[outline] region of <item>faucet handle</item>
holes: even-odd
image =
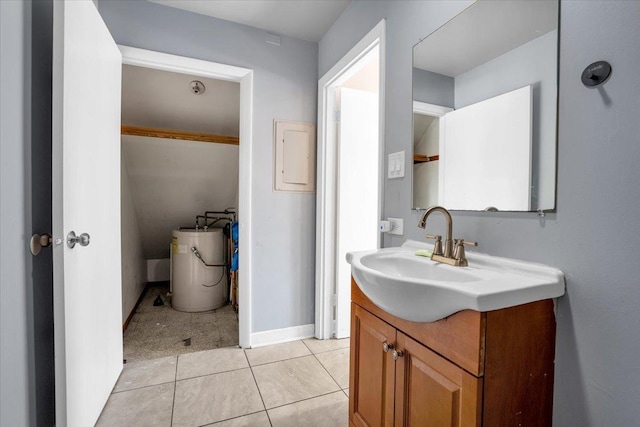
[[[427,234],[425,237],[428,239],[435,239],[435,242],[433,251],[433,255],[443,255],[442,240],[442,236],[440,235],[435,235]]]
[[[471,241],[467,241],[463,239],[454,239],[454,244],[457,245],[466,245],[473,246],[477,247],[479,243]]]
[[[478,246],[478,242],[467,241],[463,239],[454,239],[455,249],[454,254],[454,258],[458,261],[462,261],[464,266],[466,266],[466,257],[464,247],[464,245]]]

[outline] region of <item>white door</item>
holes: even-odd
[[[337,233],[336,286],[336,321],[335,334],[336,338],[349,337],[350,331],[351,269],[345,258],[347,251],[370,250],[378,247],[379,195],[378,94],[350,89],[340,88],[340,117],[338,139]]]
[[[56,425],[73,427],[94,425],[122,369],[120,221],[120,119],[121,55],[92,1],[54,1],[53,106],[53,235],[64,241],[54,246],[54,304]],[[85,246],[78,244],[72,249],[66,244],[67,236],[73,230],[76,234],[89,233],[91,242]]]

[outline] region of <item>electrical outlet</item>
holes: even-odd
[[[389,232],[390,234],[399,235],[403,235],[403,219],[401,218],[388,218],[388,220],[391,224],[391,229]]]

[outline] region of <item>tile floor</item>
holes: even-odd
[[[169,288],[168,282],[160,282],[149,285],[124,334],[124,358],[128,363],[138,361],[223,347],[238,346],[238,322],[237,313],[228,305],[213,311],[197,313],[187,313],[178,311],[171,308],[170,299],[167,295]],[[164,305],[154,307],[153,302],[159,296],[163,299]]]
[[[222,348],[150,360],[127,363],[96,426],[224,426],[229,427],[252,426],[284,426],[333,427],[348,425],[348,379],[349,339],[324,341],[310,339],[246,350],[235,347]]]

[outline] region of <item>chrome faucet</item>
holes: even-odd
[[[432,213],[437,211],[442,213],[445,217],[447,225],[447,230],[445,238],[444,251],[442,247],[442,236],[429,234],[425,236],[430,239],[435,239],[435,243],[431,258],[432,260],[455,266],[468,266],[463,245],[468,245],[477,246],[477,242],[466,241],[463,239],[452,239],[452,218],[448,210],[440,206],[434,206],[429,208],[424,212],[419,221],[418,227],[425,229],[427,219]],[[453,249],[455,241],[455,253]]]

